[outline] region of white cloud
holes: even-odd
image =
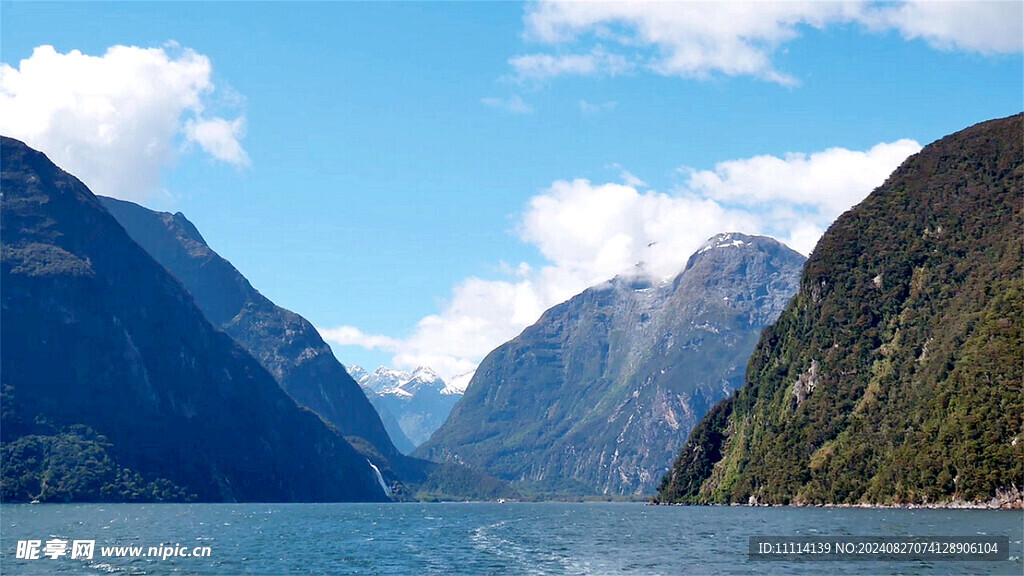
[[[421,365],[430,366],[445,378],[473,370],[481,359],[496,346],[536,319],[543,310],[541,302],[530,280],[510,281],[497,281],[469,278],[455,286],[451,299],[439,314],[426,317],[419,322],[413,335],[403,342],[403,349],[393,358],[396,365],[406,367]]]
[[[534,54],[518,56],[509,59],[509,63],[515,70],[519,79],[542,80],[553,77],[569,75],[576,75],[587,76],[597,74],[617,75],[631,70],[634,66],[621,55],[606,53],[601,47],[596,47],[588,54],[564,54],[560,55],[542,54]]]
[[[396,340],[385,337],[335,339],[339,343],[369,345],[379,338],[388,344],[378,347],[395,352],[393,363],[400,368],[429,365],[445,378],[473,369],[487,353],[537,320],[543,311],[591,286],[622,273],[634,273],[641,261],[643,273],[662,278],[678,274],[690,255],[715,233],[733,231],[774,236],[807,255],[831,222],[877,187],[909,155],[921,149],[915,141],[901,140],[858,151],[835,148],[810,154],[794,153],[780,157],[764,156],[721,162],[709,170],[683,169],[684,182],[670,193],[640,189],[643,181],[617,166],[625,183],[595,183],[584,179],[560,180],[529,200],[519,218],[517,233],[522,240],[536,247],[546,260],[542,267],[500,263],[506,277],[498,280],[470,278],[459,283],[440,312],[422,319],[408,339]]]
[[[74,50],[62,55],[51,46],[39,46],[15,68],[0,62],[0,131],[46,153],[54,162],[83,180],[96,193],[137,201],[160,191],[161,170],[175,163],[182,140],[194,142],[215,159],[239,166],[247,166],[250,160],[239,142],[244,133],[244,117],[233,120],[207,115],[206,108],[215,89],[210,59],[192,50],[170,45],[163,48],[112,46],[101,56],[90,56]]]
[[[551,265],[541,269],[540,284],[553,283],[547,291],[553,304],[589,286],[633,269],[640,261],[648,273],[662,278],[677,273],[693,249],[709,237],[724,230],[749,230],[756,222],[746,214],[730,213],[714,201],[694,196],[671,195],[654,191],[641,192],[631,186],[616,183],[594,184],[587,180],[578,179],[571,181],[556,181],[546,192],[531,199],[521,223],[520,235],[523,240],[536,246]]]
[[[389,337],[370,335],[364,333],[356,327],[348,326],[341,326],[336,328],[324,329],[317,329],[323,339],[331,341],[341,345],[356,345],[370,350],[377,349],[393,352],[397,351],[401,346],[400,341]]]
[[[798,79],[775,69],[772,58],[777,48],[799,36],[802,27],[820,28],[854,22],[875,33],[895,30],[908,39],[923,39],[935,47],[984,53],[1019,52],[1024,44],[1024,16],[1021,2],[946,2],[919,0],[897,3],[796,1],[784,2],[600,2],[544,0],[527,5],[525,18],[526,38],[554,46],[572,46],[590,41],[599,43],[593,50],[600,51],[600,59],[591,55],[565,55],[538,53],[509,59],[513,68],[522,77],[550,78],[563,75],[615,74],[638,67],[666,76],[705,78],[715,74],[750,76],[785,85],[797,84]],[[617,46],[631,56],[604,51],[603,45]]]
[[[528,104],[518,95],[514,95],[506,99],[494,97],[483,98],[481,102],[487,106],[515,114],[532,114],[534,111],[533,107]]]
[[[614,110],[618,103],[615,101],[609,101],[598,103],[591,103],[582,99],[578,101],[582,115],[590,116]]]
[[[694,194],[726,204],[738,204],[765,209],[799,207],[820,216],[817,223],[826,225],[840,213],[860,200],[874,187],[880,184],[904,158],[920,150],[920,144],[911,140],[900,140],[892,143],[881,143],[866,151],[854,151],[841,148],[834,148],[812,154],[791,153],[781,157],[764,155],[746,159],[718,163],[713,170],[694,171],[684,168],[689,177],[686,188]]]
[[[898,30],[906,39],[923,39],[933,47],[943,50],[958,50],[988,54],[1019,52],[1024,50],[1024,3],[1017,1],[951,1],[915,0],[895,5],[884,4],[865,11],[861,19],[869,28]]]
[[[620,178],[621,182],[627,186],[639,189],[648,187],[647,183],[629,171],[624,168],[618,163],[614,163],[609,167],[619,170]]]
[[[796,81],[774,70],[769,56],[777,46],[796,37],[798,25],[820,25],[845,13],[843,4],[824,2],[767,2],[745,3],[729,2],[707,3],[685,2],[559,2],[543,1],[527,7],[526,24],[528,37],[553,45],[573,43],[588,35],[634,50],[639,48],[654,49],[654,54],[635,57],[629,61],[662,75],[702,78],[716,72],[732,76],[748,75],[786,84]]]
[[[239,141],[245,134],[245,118],[239,118],[233,121],[229,121],[222,118],[214,118],[203,120],[188,120],[185,125],[184,131],[189,142],[197,143],[206,152],[218,160],[231,164],[244,167],[250,166],[251,162],[249,157],[242,147]]]
[[[820,236],[836,217],[860,201],[876,187],[880,185],[905,158],[921,149],[921,145],[912,140],[904,139],[889,143],[881,143],[866,151],[854,151],[841,148],[833,148],[812,154],[792,153],[779,157],[764,155],[746,159],[717,163],[713,170],[680,169],[689,177],[681,189],[682,193],[708,199],[733,210],[757,216],[759,224],[754,231],[776,237],[802,253],[809,254]]]
[[[454,287],[451,299],[439,314],[428,316],[419,321],[412,336],[402,341],[385,336],[365,334],[356,328],[349,326],[330,329],[318,329],[324,339],[342,345],[357,345],[369,349],[378,349],[395,353],[393,366],[409,370],[418,366],[429,366],[445,379],[471,371],[489,351],[536,319],[544,308],[540,296],[535,293],[530,281],[492,281],[468,277]]]

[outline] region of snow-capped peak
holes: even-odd
[[[415,394],[421,390],[431,388],[440,391],[445,387],[445,381],[429,368],[420,366],[413,370],[409,378],[399,386],[404,390],[409,391]]]
[[[443,380],[433,370],[428,367],[422,366],[418,366],[411,374],[409,380],[418,380],[424,382],[433,382],[439,380]]]
[[[392,395],[402,397],[410,397],[422,390],[432,389],[443,394],[461,394],[461,390],[455,391],[435,372],[430,367],[420,366],[409,372],[381,366],[372,373],[367,374],[361,369],[363,376],[357,379],[360,385],[380,395]]]
[[[716,248],[739,247],[748,243],[743,239],[748,237],[738,233],[722,233],[714,236],[704,243],[697,253],[700,254]]]
[[[361,384],[369,375],[364,368],[358,365],[351,365],[345,366],[347,372],[356,382]]]
[[[399,387],[410,379],[409,373],[380,366],[373,373],[367,374],[363,371],[363,376],[357,380],[360,385],[373,391],[378,394],[385,394]]]
[[[372,377],[379,379],[396,380],[409,378],[409,373],[381,366],[379,367],[373,372]]]

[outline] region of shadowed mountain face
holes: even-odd
[[[109,198],[99,198],[132,238],[181,282],[210,321],[222,328],[267,369],[296,402],[312,410],[341,431],[354,447],[377,465],[398,499],[418,495],[429,498],[479,498],[504,497],[512,495],[502,483],[459,466],[438,464],[406,456],[395,447],[377,412],[360,387],[338,361],[313,326],[301,316],[276,305],[257,291],[238,270],[209,247],[194,225],[182,215],[156,212],[132,203]]]
[[[748,367],[748,383],[733,397],[715,407],[692,433],[656,498],[659,502],[861,503],[938,502],[952,500],[1015,499],[1018,507],[1024,479],[1024,396],[1022,390],[1024,287],[1022,254],[1024,159],[1022,115],[982,123],[936,141],[905,161],[884,184],[829,227],[806,264],[799,292],[776,323],[764,331]]]
[[[313,413],[296,405],[257,361],[208,321],[184,287],[134,241],[81,182],[53,165],[44,155],[13,139],[2,139],[2,323],[2,388],[3,500],[150,500],[194,498],[205,501],[379,501],[387,499],[366,459]]]
[[[438,460],[464,462],[481,467],[498,477],[544,491],[581,493],[632,494],[652,491],[694,426],[706,410],[742,384],[743,369],[762,328],[777,317],[794,291],[804,257],[771,239],[734,234],[717,235],[691,257],[684,271],[672,280],[657,284],[643,278],[618,278],[594,287],[546,312],[538,322],[485,358],[447,422],[414,454]]]
[[[180,213],[174,214],[155,212],[133,203],[109,198],[100,198],[101,202],[117,219],[132,238],[182,282],[209,320],[226,331],[269,371],[294,400],[312,410],[337,427],[347,436],[357,436],[369,441],[384,457],[397,453],[376,412],[356,382],[351,378],[312,325],[299,315],[277,306],[256,290],[238,270],[209,247],[194,225]]]

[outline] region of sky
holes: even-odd
[[[1024,109],[1024,2],[722,2],[577,3],[540,2],[288,2],[76,3],[0,2],[0,132],[23,140],[81,179],[95,192],[186,215],[218,253],[232,262],[265,296],[312,321],[344,364],[409,368],[426,364],[446,378],[471,371],[488,352],[536,321],[545,309],[618,274],[675,275],[706,239],[721,231],[771,235],[807,255],[831,222],[877,187],[904,159],[930,142],[980,121],[1011,115]]]

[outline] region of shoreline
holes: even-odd
[[[938,502],[915,502],[888,504],[876,503],[831,503],[817,504],[801,503],[783,504],[759,503],[754,500],[745,504],[741,503],[719,504],[708,503],[704,504],[662,503],[650,501],[647,505],[658,506],[740,506],[753,508],[760,507],[819,508],[855,508],[878,509],[961,509],[984,510],[1024,510],[1024,492],[1015,487],[1009,490],[998,490],[995,496],[988,500],[969,501],[960,499]]]

